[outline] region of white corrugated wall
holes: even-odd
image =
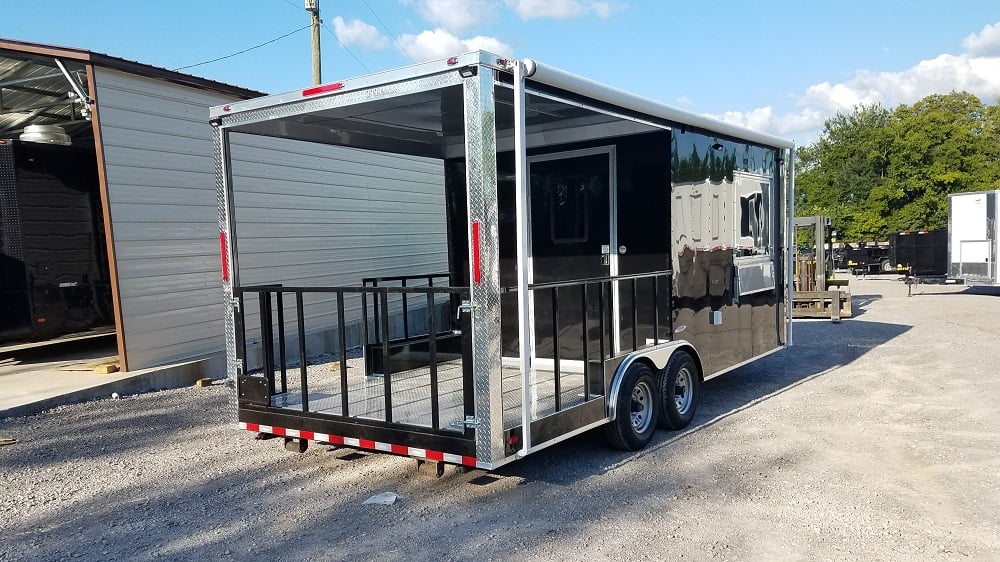
[[[233,97],[98,67],[95,73],[128,365],[133,370],[219,353],[224,351],[216,189],[208,107],[230,101]],[[334,147],[242,136],[234,153],[239,162],[235,183],[241,194],[237,195],[238,230],[244,283],[359,284],[361,275],[446,271],[447,263],[441,164],[420,158],[390,157]],[[322,169],[310,171],[311,180],[297,176],[302,165],[318,166]],[[306,322],[316,328],[326,320],[315,316]],[[381,264],[374,271],[371,266],[377,258]]]

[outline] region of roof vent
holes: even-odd
[[[61,126],[55,125],[40,125],[36,124],[26,126],[19,138],[22,142],[29,142],[70,146],[72,141],[70,137]]]

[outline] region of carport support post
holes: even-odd
[[[469,222],[467,232],[471,308],[462,314],[469,314],[472,336],[473,393],[475,400],[475,420],[470,420],[475,430],[477,462],[488,466],[504,458],[501,346],[498,223],[496,121],[493,97],[493,70],[487,67],[473,66],[474,72],[463,73],[465,116],[465,150],[467,166],[467,214]]]

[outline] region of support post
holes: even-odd
[[[320,27],[322,23],[320,16],[319,0],[304,0],[305,4],[305,9],[310,13],[311,19],[312,55],[312,76],[313,84],[317,85],[322,82],[321,71]]]

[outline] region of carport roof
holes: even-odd
[[[70,130],[88,126],[83,102],[70,94],[75,90],[55,61],[59,59],[78,86],[89,99],[93,95],[89,92],[84,65],[90,64],[206,90],[229,94],[236,98],[245,99],[265,95],[261,92],[83,49],[0,38],[0,137],[16,134],[29,124],[59,124]]]

